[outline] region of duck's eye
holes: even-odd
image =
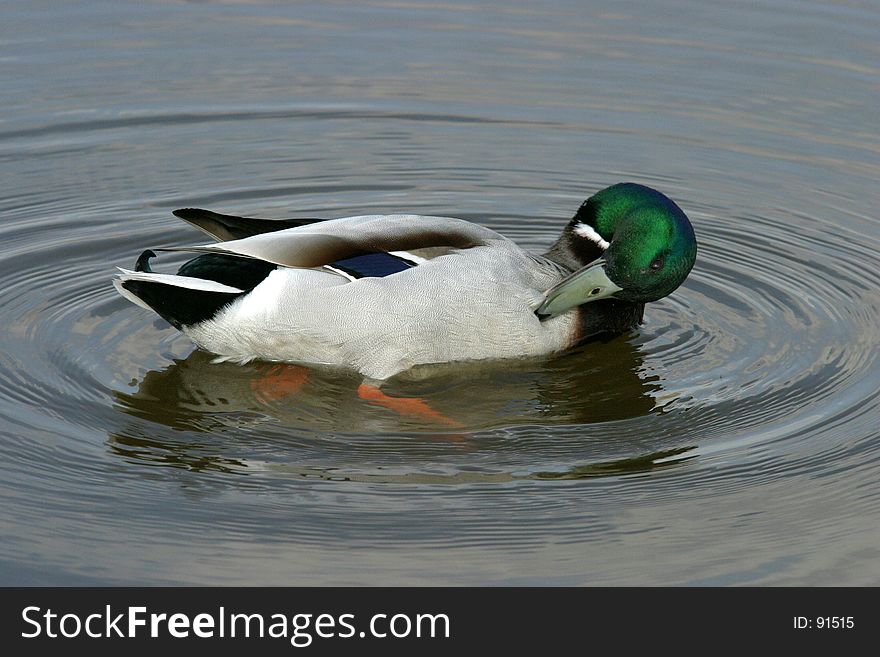
[[[661,255],[654,260],[650,265],[650,269],[654,271],[658,271],[664,266],[665,262],[665,256]]]

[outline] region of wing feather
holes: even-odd
[[[254,258],[279,265],[293,267],[318,267],[348,258],[380,252],[409,251],[439,247],[466,249],[508,240],[490,229],[456,218],[413,215],[367,215],[332,220],[220,243],[189,247],[173,247],[160,250],[218,253]]]
[[[268,233],[320,222],[325,220],[313,218],[306,218],[283,220],[271,220],[232,216],[195,208],[185,208],[172,211],[173,214],[210,235],[220,241],[228,241],[241,239],[260,234]]]

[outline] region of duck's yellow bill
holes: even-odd
[[[548,290],[542,303],[535,312],[542,320],[565,312],[582,304],[610,297],[622,289],[609,279],[605,270],[606,261],[599,259],[574,272]]]

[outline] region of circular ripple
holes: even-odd
[[[226,472],[264,472],[293,477],[405,483],[507,482],[522,479],[575,479],[646,472],[685,463],[697,456],[749,460],[777,459],[790,437],[865,421],[876,408],[874,350],[864,348],[877,342],[879,263],[877,241],[817,217],[834,215],[834,207],[816,207],[813,215],[777,209],[731,217],[730,209],[693,200],[694,191],[683,187],[672,194],[691,215],[701,245],[697,265],[685,285],[672,296],[648,306],[645,325],[631,335],[587,346],[560,358],[428,368],[388,384],[385,394],[422,399],[451,423],[402,415],[358,397],[359,380],[354,374],[262,363],[241,366],[216,363],[158,320],[116,296],[109,284],[112,264],[127,265],[144,246],[189,243],[198,238],[162,211],[140,221],[137,206],[71,211],[63,222],[8,224],[0,234],[9,246],[0,261],[5,280],[4,305],[11,319],[0,382],[3,413],[14,423],[23,405],[41,417],[40,423],[71,422],[85,431],[107,431],[112,452],[136,462]],[[275,196],[320,216],[346,215],[347,203],[318,203],[341,188],[324,189],[314,181],[304,187],[207,194],[201,199],[165,198],[168,206],[236,202]],[[474,213],[468,215],[536,249],[548,246],[566,218]],[[468,179],[479,176],[480,198],[505,198],[530,171],[487,171],[466,171]],[[374,208],[414,189],[400,183],[389,188],[371,185]],[[564,180],[557,195],[573,208],[581,189],[602,187]],[[842,448],[846,433],[838,432],[822,451]],[[367,187],[356,185],[345,191],[364,193]]]

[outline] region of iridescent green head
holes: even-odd
[[[548,255],[575,269],[573,273],[549,291],[537,312],[543,317],[559,314],[578,305],[609,297],[636,303],[645,303],[659,299],[671,293],[684,281],[695,262],[697,246],[693,229],[687,217],[675,203],[658,191],[636,183],[620,183],[604,189],[585,201],[564,231],[563,235]]]

